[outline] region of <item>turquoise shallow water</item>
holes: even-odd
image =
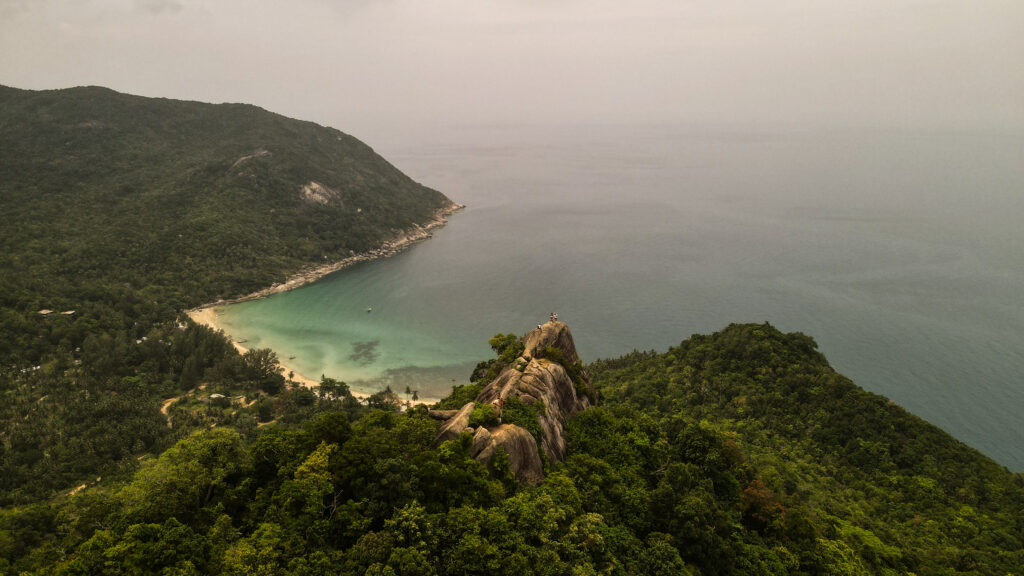
[[[771,322],[786,331],[801,331],[813,336],[834,366],[863,387],[885,395],[1016,470],[1024,470],[1024,228],[1017,222],[1024,211],[1024,134],[740,129],[724,127],[576,127],[467,129],[384,140],[378,151],[414,178],[469,206],[432,238],[390,259],[356,265],[299,290],[224,308],[220,321],[228,332],[252,346],[271,347],[307,377],[328,374],[371,392],[388,383],[401,392],[408,385],[424,396],[437,396],[466,381],[474,363],[491,355],[485,340],[496,332],[526,332],[554,310],[571,325],[584,360],[616,356],[635,349],[665,349],[692,334],[716,331],[731,322]]]

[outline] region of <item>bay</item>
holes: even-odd
[[[1024,231],[1024,134],[994,131],[856,130],[813,127],[629,126],[497,127],[380,135],[373,141],[378,151],[410,176],[468,206],[431,239],[391,258],[350,267],[302,289],[222,308],[218,320],[228,333],[252,346],[273,348],[293,368],[314,379],[323,374],[345,380],[361,391],[414,388],[423,397],[443,397],[453,384],[465,383],[475,363],[491,356],[486,339],[498,332],[525,333],[554,311],[572,327],[583,360],[617,356],[635,349],[664,350],[692,334],[713,332],[732,322],[764,322],[813,336],[834,367],[866,389],[883,394],[1015,470],[1024,470]]]

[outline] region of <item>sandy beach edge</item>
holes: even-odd
[[[380,248],[354,255],[336,262],[302,270],[285,281],[237,298],[220,300],[184,311],[194,323],[205,325],[216,331],[222,331],[241,355],[249,350],[230,336],[217,321],[216,307],[263,298],[307,285],[327,275],[357,263],[375,260],[389,257],[418,242],[428,239],[432,236],[431,231],[447,225],[447,217],[465,208],[462,204],[452,202],[436,212],[434,218],[424,225],[416,225],[401,232],[393,238],[383,243]],[[279,361],[282,374],[301,385],[308,387],[318,387],[321,381],[310,378]],[[367,398],[369,394],[352,390],[352,395],[358,398]],[[424,398],[415,403],[433,402],[437,400]]]
[[[225,336],[229,339],[236,350],[241,354],[245,354],[249,349],[230,336],[217,321],[217,315],[213,305],[186,311],[190,319],[198,324],[205,325],[216,331],[224,332]],[[286,378],[303,386],[312,388],[320,385],[320,381],[312,379],[279,361],[280,371]],[[368,398],[369,394],[361,392],[350,390],[353,396],[362,399]]]

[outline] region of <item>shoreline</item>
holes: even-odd
[[[246,353],[248,348],[239,343],[219,325],[215,308],[219,307],[263,298],[302,287],[322,278],[327,275],[357,263],[371,261],[390,257],[414,244],[432,237],[432,231],[448,224],[447,217],[465,208],[462,204],[452,202],[448,205],[436,211],[434,217],[424,225],[416,225],[399,233],[392,239],[384,242],[380,248],[356,254],[332,263],[301,270],[285,281],[237,298],[223,299],[184,311],[187,316],[194,322],[208,327],[225,335],[240,354]],[[312,379],[284,363],[279,357],[279,367],[286,378],[306,387],[318,387],[321,381]],[[349,390],[355,398],[364,399],[371,395],[367,393]],[[421,399],[413,404],[419,404],[432,399]]]
[[[223,299],[185,311],[191,316],[192,312],[223,305],[234,304],[263,298],[279,293],[293,290],[311,283],[325,276],[354,264],[386,258],[394,255],[414,244],[432,237],[432,231],[445,226],[448,222],[447,217],[465,208],[465,206],[451,201],[451,204],[436,211],[434,217],[424,225],[415,225],[411,228],[401,231],[392,239],[384,242],[380,248],[352,255],[339,261],[301,270],[281,283],[277,283],[249,294],[230,299]]]
[[[215,331],[224,333],[238,353],[242,355],[249,351],[249,348],[240,343],[224,330],[217,321],[216,306],[208,305],[203,307],[186,311],[189,318],[196,323],[207,326]],[[280,361],[280,356],[278,360],[279,371],[287,379],[308,388],[313,388],[320,385],[320,381],[312,379]],[[350,390],[351,394],[361,400],[370,396],[366,393]]]

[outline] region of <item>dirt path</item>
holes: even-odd
[[[179,397],[174,397],[167,399],[162,403],[160,411],[163,415],[168,416],[168,424],[170,424],[170,419],[168,415],[168,411],[170,406],[181,398],[181,396],[177,396]]]
[[[169,407],[172,405],[183,397],[193,394],[198,390],[203,390],[206,388],[206,384],[201,384],[201,385],[188,391],[178,396],[166,399],[161,405],[160,411],[167,419],[167,425],[170,429],[172,426],[172,420],[169,414]]]

